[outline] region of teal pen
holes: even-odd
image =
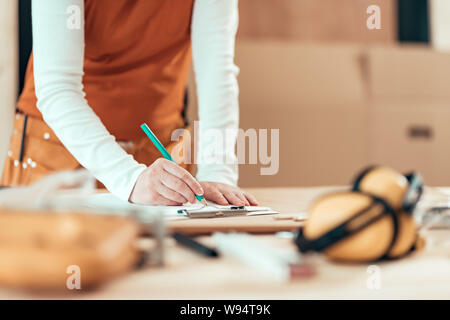
[[[176,163],[176,161],[172,158],[170,154],[161,143],[155,135],[151,130],[146,123],[145,123],[141,125],[141,128],[164,157],[164,158],[173,162]],[[200,195],[195,195],[195,196],[200,203],[204,204],[204,197]]]

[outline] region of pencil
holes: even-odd
[[[211,248],[208,247],[200,243],[194,239],[186,235],[179,233],[175,233],[171,236],[176,240],[177,243],[190,249],[198,253],[207,257],[213,257],[215,258],[219,256],[219,254],[215,249]]]
[[[146,123],[145,123],[141,125],[141,128],[152,142],[159,151],[163,156],[166,159],[171,161],[176,164],[177,164],[175,160],[172,158],[170,154],[166,149],[161,143],[154,133],[151,130]],[[206,205],[204,197],[201,195],[195,195],[195,196],[199,202]]]

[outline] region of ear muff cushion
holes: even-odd
[[[412,247],[416,241],[417,233],[416,225],[412,216],[409,212],[402,210],[403,202],[407,191],[409,187],[408,179],[403,175],[392,169],[387,167],[373,167],[368,170],[364,171],[358,178],[354,188],[360,191],[374,195],[383,199],[391,205],[396,211],[398,222],[398,232],[394,243],[386,257],[393,258],[399,257],[407,253]]]
[[[323,251],[330,259],[346,261],[363,262],[376,260],[384,256],[391,246],[396,232],[396,222],[393,214],[385,214],[384,216],[364,229],[337,242]],[[352,217],[360,211],[374,203],[372,196],[366,194],[355,192],[343,192],[324,196],[315,202],[311,207],[309,211],[309,217],[303,229],[303,236],[307,239],[311,240],[316,239],[345,221]],[[374,210],[379,212],[385,211],[385,207],[380,204],[376,204],[369,210]]]
[[[417,239],[417,228],[416,224],[412,215],[404,211],[400,211],[397,213],[398,223],[398,230],[396,239],[392,247],[389,251],[387,255],[388,258],[397,258],[402,256],[408,253],[414,245]]]
[[[374,167],[362,173],[357,179],[354,185],[354,191],[359,191],[373,195],[383,199],[395,210],[401,209],[404,198],[409,186],[409,182],[405,176],[390,168],[381,166],[379,167]]]

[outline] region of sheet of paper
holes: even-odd
[[[212,206],[218,209],[224,208],[228,208],[231,206],[223,206],[212,203],[208,203],[206,207],[200,204],[181,206],[148,206],[129,203],[122,200],[109,193],[104,193],[100,194],[97,194],[90,197],[84,201],[82,205],[90,209],[101,210],[107,212],[116,212],[120,214],[126,215],[133,211],[138,211],[142,215],[150,214],[148,215],[163,213],[165,217],[173,219],[185,218],[185,216],[178,214],[178,210],[187,209],[193,209],[201,211],[204,210],[210,210]],[[277,212],[267,207],[251,206],[245,208],[250,211],[248,215],[277,214]]]
[[[105,193],[101,194],[97,194],[92,196],[85,201],[83,205],[91,209],[101,210],[115,212],[126,215],[131,212],[136,211],[142,214],[156,214],[161,213],[168,217],[178,217],[178,210],[183,209],[190,208],[195,209],[200,208],[204,205],[198,204],[199,205],[183,206],[148,206],[136,204],[129,203],[124,201],[109,193]]]

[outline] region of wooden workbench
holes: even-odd
[[[367,286],[369,264],[342,264],[329,262],[321,256],[311,257],[311,262],[317,266],[318,275],[285,283],[277,282],[236,261],[226,258],[208,259],[176,246],[172,239],[167,242],[166,267],[149,267],[122,277],[95,291],[79,293],[69,292],[65,295],[32,294],[4,289],[0,289],[0,299],[17,298],[66,298],[89,299],[331,299],[434,299],[450,298],[450,229],[428,230],[427,237],[428,246],[425,250],[400,260],[378,263],[381,273],[380,290],[370,290]],[[262,205],[271,207],[285,213],[300,212],[306,210],[310,201],[331,188],[291,188],[287,189],[249,189],[258,199]],[[291,240],[278,238],[273,235],[257,235],[270,244],[295,248]],[[211,237],[199,238],[206,243],[211,242]]]

